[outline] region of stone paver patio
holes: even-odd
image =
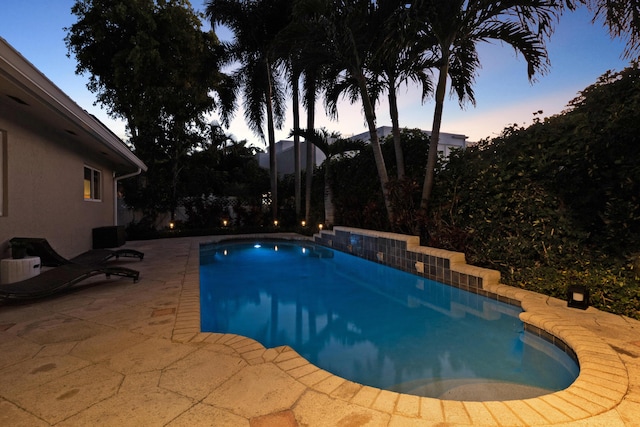
[[[420,426],[640,426],[640,322],[590,308],[585,311],[567,308],[563,301],[500,285],[490,291],[523,301],[523,320],[561,338],[575,350],[581,365],[580,377],[568,389],[536,398],[519,400],[478,402],[442,400],[395,393],[353,383],[316,368],[288,347],[269,349],[246,337],[199,332],[199,243],[212,241],[212,237],[127,242],[126,246],[146,252],[144,260],[120,262],[141,272],[141,280],[135,284],[126,279],[94,279],[70,293],[26,304],[0,306],[0,426]]]

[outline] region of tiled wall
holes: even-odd
[[[521,302],[486,291],[486,285],[499,283],[500,277],[499,272],[492,270],[467,265],[463,254],[455,252],[420,246],[418,237],[392,233],[379,232],[345,227],[335,227],[330,231],[325,230],[314,236],[314,241],[318,244],[361,257],[374,262],[380,263],[452,286],[508,303],[519,307]]]

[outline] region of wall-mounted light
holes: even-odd
[[[174,222],[170,222],[169,224],[169,228],[172,230],[173,230],[175,226]]]
[[[318,227],[321,232],[323,228],[323,224],[321,222],[318,226]]]
[[[222,222],[223,227],[227,227],[228,225],[228,221],[227,219],[223,219]]]
[[[304,227],[306,227],[306,221],[304,220],[301,221],[301,226]]]
[[[275,220],[273,221],[274,227],[278,227],[278,220]]]
[[[589,304],[589,291],[585,286],[581,285],[570,285],[567,290],[567,303],[568,307],[578,308],[584,310],[588,308]]]

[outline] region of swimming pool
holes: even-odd
[[[568,387],[578,375],[578,366],[568,355],[553,345],[524,331],[519,308],[340,252],[312,244],[280,241],[211,244],[201,248],[201,331],[239,334],[255,339],[267,347],[289,345],[313,364],[342,377],[366,385],[429,397],[451,398],[456,389],[482,384],[511,385],[512,398],[520,398],[517,390],[540,395]]]

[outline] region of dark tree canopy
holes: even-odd
[[[140,129],[162,117],[166,121],[186,122],[198,120],[203,113],[210,112],[217,106],[222,113],[226,113],[233,100],[233,91],[226,84],[230,80],[218,70],[226,55],[214,32],[202,32],[199,18],[186,0],[97,0],[78,1],[73,5],[72,12],[79,20],[68,29],[66,40],[69,53],[79,61],[76,70],[78,74],[89,74],[89,90],[97,94],[98,101],[109,109],[111,115],[125,119],[134,139],[138,136]],[[211,96],[211,91],[216,91],[218,99]]]
[[[138,197],[150,214],[155,210],[169,209],[172,213],[178,204],[179,178],[185,157],[189,152],[205,143],[208,126],[204,116],[217,108],[225,121],[233,105],[235,92],[230,78],[218,70],[225,59],[225,52],[214,33],[202,31],[200,19],[186,0],[77,0],[71,11],[78,19],[67,31],[66,43],[69,51],[78,61],[76,73],[89,75],[89,89],[97,95],[98,102],[105,106],[112,116],[125,119],[136,154],[149,165],[145,187],[138,190],[148,195]]]

